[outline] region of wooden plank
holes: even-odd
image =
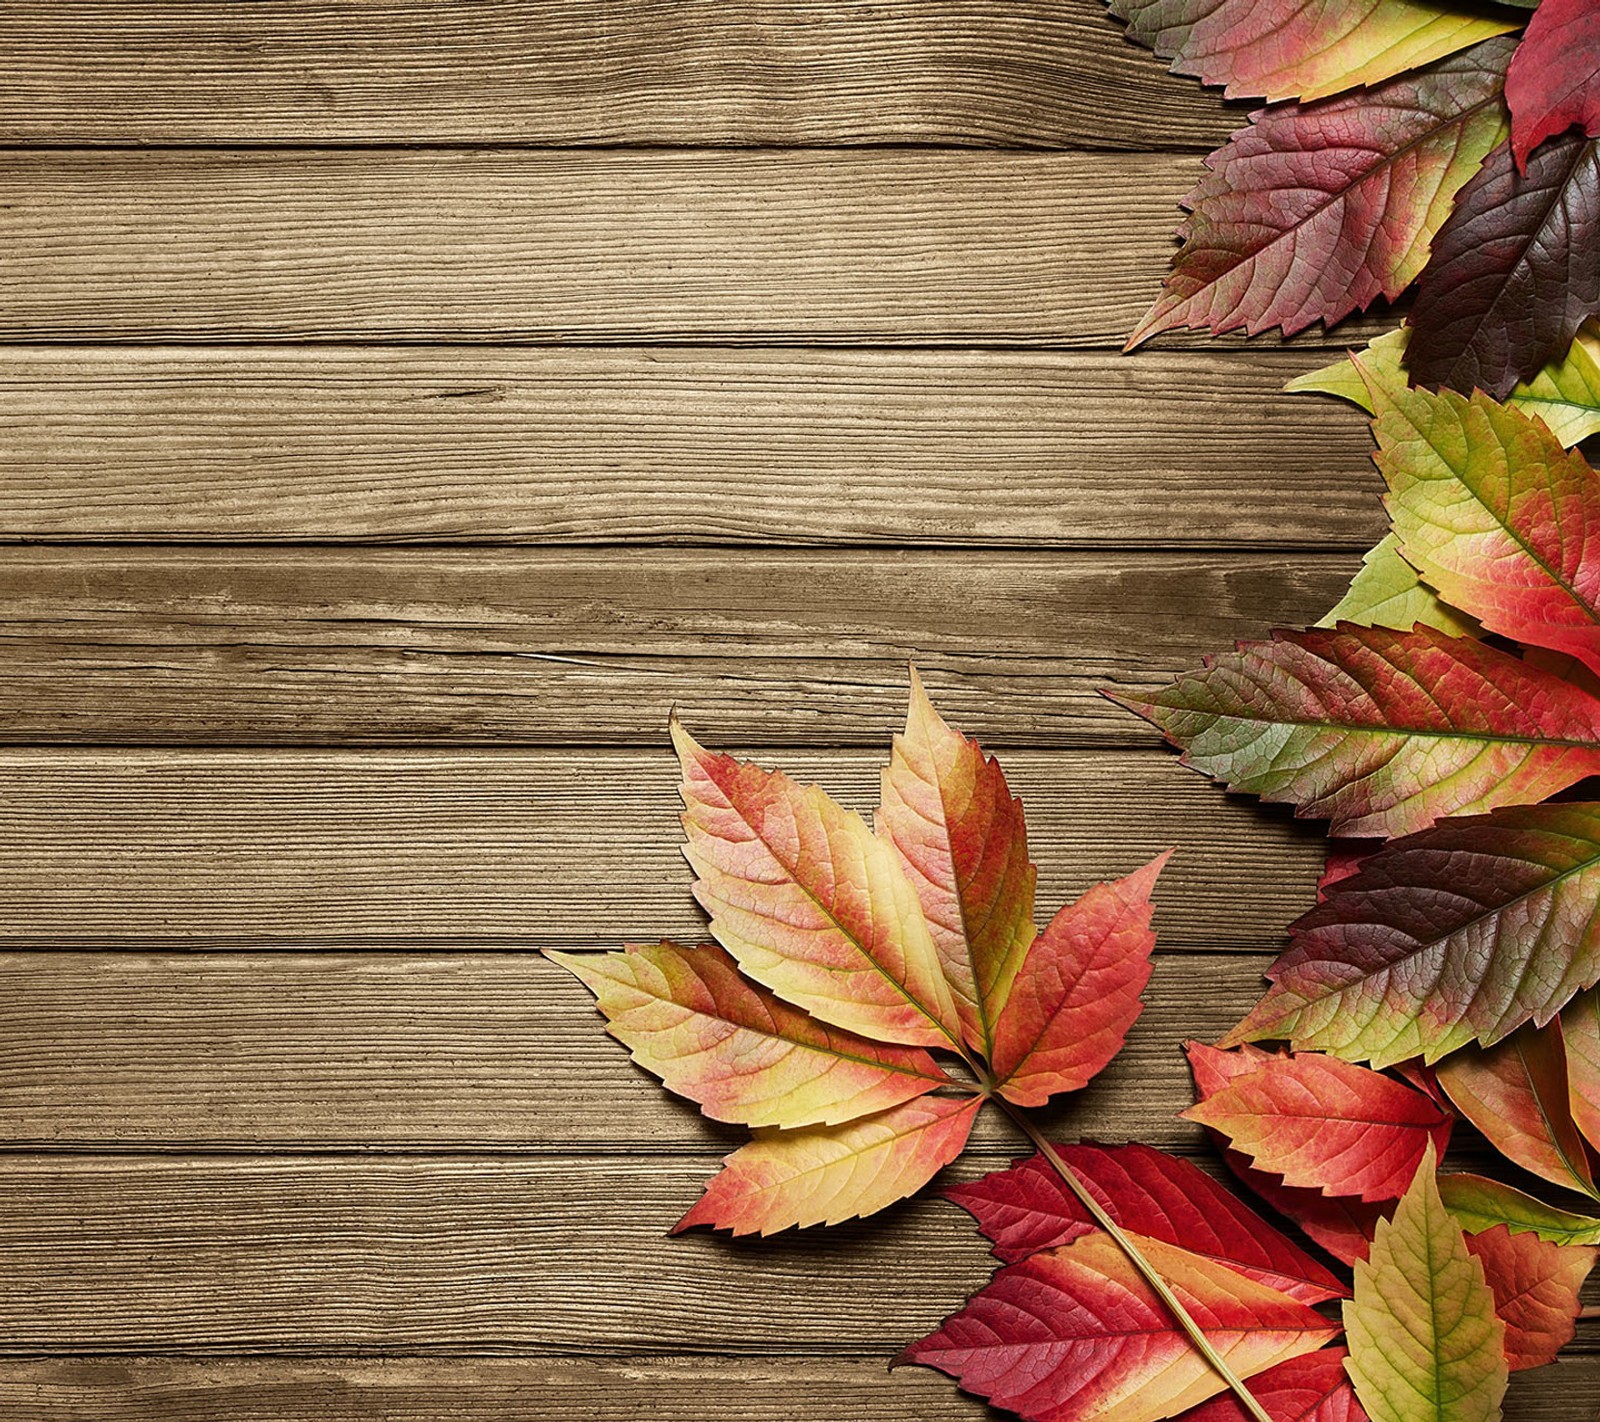
[[[1360,555],[1297,555],[1292,561],[1243,554],[762,552],[749,550],[604,552],[73,549],[0,552],[0,738],[8,742],[614,744],[660,745],[667,707],[690,706],[704,735],[777,744],[886,745],[903,722],[908,662],[914,659],[945,714],[990,745],[1157,745],[1148,725],[1101,697],[1101,688],[1151,687],[1240,638],[1313,620],[1336,602]]]
[[[647,1158],[329,1157],[200,1157],[11,1154],[0,1158],[0,1354],[148,1353],[501,1352],[579,1351],[593,1357],[651,1352],[845,1354],[892,1349],[929,1329],[987,1277],[994,1264],[968,1219],[930,1192],[863,1222],[737,1242],[701,1231],[670,1239],[663,1232],[697,1197],[713,1160]],[[1587,1327],[1574,1352],[1595,1352],[1595,1330]],[[967,1159],[952,1174],[977,1174],[985,1164]]]
[[[1118,346],[1152,298],[1169,259],[1178,198],[1193,184],[1200,164],[1195,156],[860,148],[831,150],[11,150],[0,172],[0,239],[7,257],[0,293],[0,339],[60,341],[253,339],[778,342],[866,345]]]
[[[706,1417],[736,1417],[749,1422],[981,1422],[996,1415],[931,1369],[886,1370],[885,1357],[904,1340],[889,1340],[878,1355],[864,1357],[768,1358],[651,1357],[616,1360],[568,1357],[437,1359],[235,1359],[87,1358],[9,1362],[0,1367],[0,1407],[34,1422],[532,1422],[579,1417],[595,1422],[705,1422]],[[1590,1402],[1600,1391],[1600,1358],[1580,1355],[1513,1377],[1504,1415],[1507,1422],[1592,1422]]]
[[[0,349],[1,538],[48,539],[604,542],[663,540],[928,544],[1370,546],[1384,528],[1365,422],[1348,406],[1282,393],[1284,383],[1327,357],[1304,350],[1142,351],[1131,359],[1104,352],[433,348],[11,348]]]
[[[605,1034],[586,988],[537,955],[12,953],[0,955],[0,1141],[7,1148],[255,1150],[264,1149],[490,1149],[525,1153],[724,1151],[745,1137],[741,1130],[713,1125],[628,1062],[626,1050]],[[1241,1016],[1263,987],[1261,954],[1161,954],[1146,996],[1147,1007],[1113,1066],[1048,1117],[1069,1134],[1194,1147],[1201,1135],[1175,1118],[1194,1098],[1179,1044],[1186,1038],[1216,1039]],[[985,1113],[972,1149],[1009,1156],[1018,1152],[1016,1132],[996,1113]]]
[[[731,144],[997,143],[1127,148],[1213,147],[1243,120],[1243,109],[1168,74],[1154,56],[1129,44],[1096,0],[892,0],[867,7],[841,0],[701,0],[689,8],[648,0],[507,0],[433,0],[427,6],[297,0],[104,3],[99,0],[7,4],[0,19],[8,82],[0,96],[0,142],[78,144],[314,143]]]
[[[704,931],[680,853],[676,765],[669,753],[626,751],[0,751],[0,948],[348,948],[513,949],[614,944],[621,939],[692,938]],[[1041,868],[1040,902],[1052,906],[1097,880],[1125,873],[1169,845],[1179,850],[1160,890],[1164,941],[1169,947],[1266,949],[1309,903],[1325,842],[1314,828],[1218,791],[1163,752],[1017,751],[1006,758],[1013,789],[1029,804],[1030,847]],[[867,811],[875,801],[883,752],[767,753],[745,749]],[[691,728],[698,723],[693,705],[680,708]]]

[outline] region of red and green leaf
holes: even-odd
[[[759,1132],[751,1143],[731,1153],[700,1199],[674,1228],[674,1233],[702,1225],[741,1234],[767,1235],[793,1227],[835,1223],[873,1213],[917,1191],[963,1150],[982,1099],[977,1096],[926,1096],[839,1126]]]
[[[1184,751],[1183,762],[1239,790],[1294,804],[1299,814],[1331,819],[1333,833],[1360,836],[1405,834],[1443,816],[1542,799],[1600,770],[1600,702],[1561,679],[1487,644],[1421,627],[1409,633],[1344,624],[1334,631],[1277,632],[1271,642],[1245,643],[1148,697],[1116,696],[1117,700],[1155,724]]]
[[[1558,1017],[1542,1028],[1528,1024],[1492,1048],[1466,1047],[1439,1064],[1438,1078],[1455,1106],[1508,1159],[1545,1179],[1569,1189],[1596,1195],[1595,1182],[1584,1139],[1571,1112],[1566,1054]]]
[[[1496,1312],[1505,1326],[1505,1355],[1511,1372],[1550,1364],[1573,1336],[1580,1307],[1579,1292],[1600,1251],[1592,1247],[1548,1243],[1532,1233],[1513,1233],[1504,1225],[1466,1237],[1467,1251],[1480,1261],[1495,1302]]]
[[[1455,208],[1438,232],[1407,320],[1411,333],[1405,360],[1412,379],[1423,386],[1446,386],[1466,394],[1477,387],[1498,398],[1563,354],[1583,320],[1600,308],[1600,145],[1576,132],[1549,140],[1533,152],[1524,175],[1516,170],[1509,143],[1497,147],[1458,194]]]
[[[1171,1314],[1108,1236],[1096,1232],[1004,1268],[957,1313],[902,1354],[902,1361],[929,1365],[956,1377],[963,1388],[1027,1418],[1063,1422],[1155,1422],[1205,1400],[1223,1388],[1222,1380],[1174,1324]],[[1338,1330],[1309,1307],[1222,1264],[1155,1240],[1137,1239],[1138,1245],[1199,1325],[1210,1343],[1238,1376],[1248,1378],[1327,1343]]]
[[[1560,1021],[1565,1048],[1569,1091],[1569,1109],[1580,1131],[1590,1145],[1600,1150],[1600,991],[1592,989],[1575,997],[1563,1011]]]
[[[1130,347],[1173,327],[1204,327],[1215,333],[1241,328],[1252,334],[1276,326],[1289,335],[1319,320],[1330,325],[1381,296],[1393,299],[1422,272],[1434,233],[1448,214],[1453,196],[1506,133],[1500,92],[1513,40],[1496,37],[1422,70],[1334,100],[1264,109],[1206,162],[1209,173],[1182,204],[1190,212],[1178,232],[1182,245],[1161,295],[1131,335]]]
[[[1030,947],[1007,1001],[995,1024],[991,1069],[1000,1094],[1017,1105],[1041,1106],[1054,1094],[1081,1089],[1114,1058],[1142,1007],[1140,996],[1150,976],[1150,954],[1153,948],[1151,890],[1168,856],[1164,855],[1123,880],[1095,885],[1079,901],[1060,910]]]
[[[1399,1198],[1409,1185],[1427,1149],[1441,1154],[1449,1137],[1451,1121],[1429,1097],[1381,1073],[1316,1053],[1269,1058],[1256,1070],[1236,1076],[1220,1091],[1207,1095],[1182,1115],[1226,1137],[1257,1169],[1281,1177],[1287,1185],[1376,1202]]]
[[[929,1055],[920,1049],[882,1044],[821,1023],[740,976],[732,959],[718,947],[685,948],[664,943],[603,954],[550,953],[592,991],[613,1035],[629,1047],[635,1062],[660,1078],[668,1088],[698,1103],[710,1118],[753,1126],[830,1125],[883,1110],[927,1093],[950,1080]]]
[[[831,1025],[889,1042],[918,1046],[949,1046],[959,1040],[960,1024],[926,921],[898,857],[856,814],[840,807],[818,788],[702,748],[674,721],[673,734],[682,766],[687,858],[696,872],[695,895],[710,916],[712,932],[746,973],[784,999]]]
[[[1600,134],[1600,8],[1591,0],[1543,0],[1529,21],[1507,76],[1505,90],[1512,117],[1512,147],[1519,169],[1525,166],[1529,153],[1544,140],[1576,125],[1590,138]]]
[[[1022,959],[1034,941],[1033,907],[1036,872],[1029,859],[1022,805],[1011,795],[1000,765],[938,716],[914,671],[905,732],[894,739],[891,761],[883,773],[877,828],[896,850],[921,903],[968,1044],[988,1056],[994,1049],[994,1024],[1007,1002]]]
[[[1489,815],[1450,821],[1387,846],[1367,859],[1355,876],[1331,887],[1325,900],[1293,925],[1291,947],[1268,972],[1273,984],[1255,1010],[1229,1035],[1232,1042],[1275,1039],[1384,1067],[1414,1056],[1433,1062],[1473,1041],[1490,1047],[1530,1020],[1543,1025],[1575,994],[1600,979],[1600,926],[1593,909],[1600,887],[1600,805],[1571,803],[1508,808]]]
[[[1139,1235],[1172,1244],[1226,1264],[1307,1304],[1346,1295],[1340,1280],[1226,1189],[1190,1162],[1138,1144],[1111,1147],[1083,1144],[1056,1148],[1116,1224]],[[946,1188],[945,1195],[971,1213],[999,1259],[1010,1264],[1040,1251],[1066,1244],[1097,1228],[1084,1207],[1046,1158],[1036,1155],[1003,1170]]]
[[[1345,1369],[1346,1350],[1341,1347],[1326,1348],[1283,1362],[1250,1380],[1250,1391],[1274,1422],[1368,1422],[1367,1414],[1358,1401]],[[1235,1396],[1224,1393],[1182,1414],[1178,1422],[1254,1422]]]
[[[1128,37],[1172,61],[1172,73],[1196,77],[1208,85],[1226,85],[1226,97],[1318,98],[1361,85],[1372,85],[1517,27],[1517,21],[1464,12],[1415,0],[1348,0],[1339,4],[1304,5],[1290,0],[1109,0],[1112,14],[1126,22]]]

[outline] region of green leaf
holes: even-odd
[[[1457,636],[1480,636],[1481,629],[1475,620],[1453,609],[1423,583],[1415,569],[1402,557],[1397,537],[1391,532],[1364,556],[1363,563],[1342,600],[1316,625],[1331,628],[1341,621],[1408,631],[1420,623]]]
[[[1503,1223],[1514,1232],[1531,1232],[1552,1243],[1588,1245],[1600,1244],[1600,1219],[1560,1209],[1503,1183],[1470,1173],[1442,1175],[1438,1183],[1445,1205],[1467,1231],[1478,1233]]]
[[[1350,1353],[1347,1368],[1364,1409],[1383,1422],[1495,1422],[1507,1387],[1508,1367],[1504,1352],[1505,1332],[1480,1261],[1469,1253],[1462,1230],[1441,1200],[1431,1147],[1391,1221],[1379,1222],[1369,1259],[1354,1266],[1354,1295],[1343,1308]]]

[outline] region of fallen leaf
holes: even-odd
[[[732,959],[718,947],[686,948],[665,943],[603,954],[549,953],[595,993],[613,1035],[630,1048],[634,1061],[663,1080],[668,1088],[698,1103],[712,1119],[757,1127],[830,1125],[883,1110],[950,1083],[950,1077],[921,1049],[878,1043],[821,1023],[742,977]]]
[[[932,1334],[909,1347],[899,1360],[933,1366],[957,1378],[962,1387],[1035,1422],[1154,1422],[1201,1402],[1221,1389],[1222,1381],[1176,1327],[1168,1311],[1108,1236],[1096,1232],[999,1270],[989,1284]],[[1339,1331],[1310,1308],[1223,1265],[1156,1240],[1138,1239],[1137,1243],[1236,1374],[1246,1379],[1290,1358],[1316,1350]]]
[[[1473,1041],[1490,1047],[1530,1020],[1544,1024],[1576,993],[1600,979],[1600,925],[1592,911],[1600,886],[1600,804],[1556,803],[1498,810],[1491,815],[1445,820],[1433,828],[1389,844],[1369,857],[1355,876],[1331,887],[1325,900],[1291,926],[1292,945],[1269,970],[1270,990],[1224,1043],[1274,1039],[1383,1067],[1416,1056],[1432,1063]]]
[[[1290,0],[1109,0],[1111,13],[1126,23],[1128,37],[1170,60],[1172,73],[1197,77],[1207,85],[1226,85],[1225,97],[1318,98],[1361,85],[1371,85],[1518,27],[1515,19],[1470,14],[1414,0],[1348,0],[1339,4],[1303,5]]]
[[[1439,1176],[1439,1188],[1447,1207],[1467,1231],[1480,1233],[1503,1223],[1513,1232],[1531,1232],[1552,1243],[1586,1245],[1600,1244],[1600,1219],[1557,1208],[1503,1183],[1468,1172]]]
[[[1276,326],[1290,335],[1317,321],[1332,324],[1381,296],[1395,298],[1426,265],[1432,236],[1449,212],[1451,200],[1507,131],[1500,89],[1514,41],[1498,36],[1422,70],[1331,101],[1271,107],[1250,115],[1250,124],[1206,160],[1209,173],[1182,203],[1189,213],[1179,230],[1180,247],[1163,292],[1129,338],[1130,347],[1173,327],[1203,327],[1215,333],[1242,328],[1251,334]]]
[[[1576,125],[1590,138],[1600,134],[1600,8],[1591,0],[1543,0],[1530,19],[1506,78],[1505,95],[1512,114],[1512,147],[1519,168],[1524,167],[1530,152],[1543,140]]]
[[[1139,1144],[1116,1146],[1081,1144],[1056,1147],[1117,1224],[1144,1237],[1156,1239],[1228,1265],[1300,1301],[1313,1304],[1348,1293],[1335,1276],[1216,1181],[1188,1161]],[[975,1180],[950,1186],[943,1193],[972,1215],[998,1258],[1007,1264],[1069,1242],[1096,1229],[1087,1211],[1044,1157],[1039,1154]]]
[[[1184,750],[1183,763],[1243,791],[1295,805],[1299,814],[1331,819],[1331,833],[1355,836],[1400,835],[1423,828],[1440,817],[1544,798],[1600,770],[1600,701],[1562,679],[1483,642],[1420,627],[1410,633],[1343,623],[1336,630],[1278,631],[1270,642],[1244,643],[1147,697],[1117,694],[1111,698],[1141,714]]]
[[[1569,1108],[1578,1128],[1591,1146],[1600,1149],[1600,991],[1592,989],[1575,997],[1562,1012],[1561,1022],[1569,1084]]]
[[[1369,1422],[1345,1371],[1346,1349],[1333,1346],[1283,1362],[1251,1379],[1251,1392],[1275,1422]],[[1222,1394],[1182,1414],[1177,1422],[1253,1422],[1236,1397]]]
[[[1577,132],[1547,141],[1532,154],[1525,174],[1517,173],[1508,143],[1496,148],[1458,194],[1454,210],[1439,229],[1406,323],[1411,332],[1406,359],[1411,378],[1420,385],[1448,386],[1465,394],[1477,387],[1498,398],[1565,352],[1582,321],[1600,308],[1600,146]]]
[[[1282,1177],[1287,1185],[1377,1202],[1401,1197],[1428,1149],[1441,1154],[1450,1135],[1450,1120],[1429,1097],[1383,1074],[1321,1054],[1303,1053],[1269,1058],[1255,1070],[1236,1077],[1221,1090],[1206,1096],[1181,1115],[1221,1134],[1258,1169]]]
[[[1496,1422],[1507,1385],[1506,1334],[1481,1264],[1469,1252],[1460,1227],[1444,1207],[1434,1176],[1434,1160],[1431,1148],[1391,1220],[1379,1223],[1369,1259],[1354,1265],[1354,1297],[1343,1306],[1349,1353],[1347,1368],[1360,1401],[1370,1414],[1390,1422]]]
[[[1499,1315],[1505,1326],[1505,1352],[1509,1370],[1516,1371],[1550,1364],[1573,1336],[1580,1306],[1579,1291],[1593,1266],[1598,1252],[1596,1248],[1548,1243],[1532,1233],[1512,1233],[1504,1224],[1466,1237],[1467,1251],[1480,1260]]]
[[[1555,1184],[1595,1196],[1596,1190],[1585,1141],[1571,1113],[1566,1056],[1559,1017],[1542,1028],[1527,1024],[1492,1048],[1467,1046],[1440,1063],[1437,1076],[1454,1105],[1509,1160]]]
[[[1482,632],[1475,620],[1452,608],[1422,581],[1417,572],[1402,556],[1398,537],[1392,531],[1364,555],[1363,563],[1344,596],[1316,626],[1330,629],[1342,622],[1410,631],[1420,623],[1452,636],[1475,637]]]

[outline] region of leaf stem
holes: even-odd
[[[1167,1283],[1089,1191],[1077,1174],[1021,1110],[997,1096],[996,1102],[1046,1159],[1099,1226],[1113,1239],[1165,1306],[1196,1349],[1232,1392],[1248,1414],[1258,1422],[1275,1421],[1211,1344],[1198,1324]]]

